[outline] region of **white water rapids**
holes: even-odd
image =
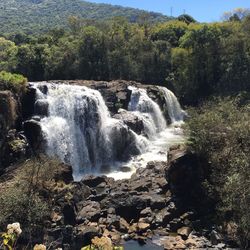
[[[125,178],[129,178],[134,171],[139,167],[145,167],[149,161],[166,161],[169,147],[174,144],[183,141],[182,131],[179,125],[182,121],[185,113],[181,108],[179,102],[172,92],[165,88],[159,86],[159,90],[164,96],[166,105],[172,124],[168,126],[159,105],[148,96],[146,90],[133,87],[129,87],[132,92],[130,101],[127,112],[130,112],[142,120],[144,129],[143,135],[138,135],[121,120],[112,118],[102,96],[99,91],[81,86],[47,83],[33,83],[31,84],[36,90],[36,103],[47,103],[48,107],[48,115],[42,118],[40,122],[42,130],[46,143],[45,150],[47,155],[51,157],[56,157],[65,162],[71,164],[73,168],[74,178],[77,180],[87,173],[94,173],[92,174],[104,173],[117,179]],[[127,167],[131,170],[125,173],[119,169],[122,167]],[[46,85],[46,91],[43,90]]]

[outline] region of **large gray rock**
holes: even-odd
[[[120,109],[117,114],[116,114],[113,116],[114,118],[122,120],[125,124],[135,132],[138,134],[142,134],[144,129],[143,121],[137,116],[131,112],[128,111],[123,109]]]

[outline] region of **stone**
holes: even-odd
[[[84,184],[92,188],[97,186],[102,183],[106,183],[108,182],[107,179],[109,179],[105,176],[96,176],[88,175],[90,176],[86,176],[80,181]]]
[[[109,207],[107,211],[108,214],[115,214],[116,213],[115,208],[111,207]]]
[[[182,238],[182,239],[186,240],[191,232],[193,230],[189,227],[182,227],[178,229],[177,232]]]
[[[113,232],[110,232],[110,236],[113,243],[115,244],[119,244],[121,240],[121,234],[120,236],[119,232],[115,231],[111,231]]]
[[[124,218],[120,218],[119,231],[120,231],[124,233],[128,232],[129,228],[129,224],[127,222]]]
[[[109,229],[115,228],[119,228],[120,224],[120,216],[118,216],[114,214],[108,214],[107,217],[106,222],[108,230]]]
[[[133,223],[129,228],[128,232],[129,234],[134,233],[137,231],[137,223]]]
[[[75,249],[81,249],[82,247],[83,246],[91,244],[92,239],[97,236],[98,238],[99,236],[99,229],[95,227],[87,226],[83,224],[80,225],[76,227],[76,231],[75,242],[76,246],[79,246]]]
[[[166,202],[165,198],[162,197],[158,195],[153,195],[155,196],[151,196],[151,200],[150,204],[151,208],[156,209],[161,209],[165,207],[166,206]]]
[[[52,210],[51,217],[52,222],[59,222],[63,217],[63,216],[53,211]]]
[[[141,222],[140,221],[137,225],[138,229],[139,232],[143,232],[150,228],[150,224]]]
[[[111,238],[105,237],[94,237],[91,241],[93,245],[96,249],[100,249],[111,250],[113,249],[111,240],[109,239]]]
[[[170,221],[172,218],[172,214],[167,210],[169,209],[165,208],[159,211],[159,212],[155,214],[155,218],[154,221],[156,225],[156,226],[163,225],[161,226],[166,226]]]
[[[40,151],[43,145],[44,140],[41,128],[40,122],[32,119],[24,122],[23,125],[24,132],[33,150],[38,151]]]
[[[222,241],[222,237],[216,230],[212,230],[210,234],[210,241],[211,241],[213,245],[217,245],[218,244]]]
[[[100,204],[98,202],[92,201],[88,201],[84,203],[83,207],[77,215],[77,220],[78,222],[82,222],[87,219],[87,220],[94,221],[99,221],[97,220],[101,217],[101,213]]]
[[[140,212],[140,216],[142,217],[145,217],[152,216],[152,211],[150,207],[148,207],[144,209]]]
[[[144,218],[140,218],[139,221],[139,222],[146,223],[150,224],[151,225],[153,221],[153,217],[142,217]]]
[[[143,132],[144,128],[143,122],[142,119],[140,119],[134,114],[133,113],[123,109],[120,109],[118,112],[118,114],[116,114],[113,116],[114,118],[122,120],[125,124],[135,132],[138,134],[141,134]]]
[[[174,218],[173,220],[169,222],[171,231],[175,232],[180,228],[184,225],[183,224],[180,218]]]
[[[34,106],[35,112],[36,115],[41,116],[48,116],[48,111],[49,105],[47,100],[45,99],[41,99],[36,101]]]

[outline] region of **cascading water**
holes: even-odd
[[[182,129],[178,126],[182,124],[184,117],[185,113],[182,109],[177,99],[173,93],[166,88],[162,87],[159,87],[160,91],[162,91],[164,95],[165,103],[167,107],[169,115],[171,119],[171,125],[167,127],[166,121],[160,108],[158,104],[151,99],[148,95],[146,89],[142,89],[134,87],[128,87],[132,91],[131,95],[130,102],[128,106],[128,110],[142,120],[144,127],[144,132],[147,137],[149,141],[147,149],[142,154],[135,156],[128,162],[125,165],[131,168],[131,172],[126,174],[126,175],[122,172],[117,171],[107,175],[116,179],[129,178],[134,171],[139,167],[146,167],[147,163],[151,161],[167,161],[169,148],[173,145],[177,143],[181,143],[184,141],[184,137],[182,133]]]
[[[41,89],[45,85],[37,83],[32,85],[36,88],[37,98],[36,102],[48,101],[48,116],[40,120],[42,130],[46,141],[46,153],[50,156],[55,156],[67,163],[69,163],[73,166],[75,179],[83,173],[92,172],[98,172],[102,171],[118,158],[127,157],[133,154],[140,154],[143,150],[145,144],[140,138],[121,121],[111,118],[107,107],[101,95],[98,91],[85,87],[77,86],[50,84],[46,83],[47,93],[42,93]],[[119,138],[119,145],[117,145],[117,138]]]
[[[173,92],[168,89],[164,87],[159,87],[163,94],[165,99],[168,111],[169,116],[171,120],[171,123],[180,122],[182,122],[183,121],[185,116],[186,116],[186,112],[182,110],[182,109],[179,102],[178,101],[177,97],[175,96]]]
[[[151,99],[147,94],[146,90],[134,87],[130,87],[128,88],[132,91],[131,96],[130,102],[128,106],[128,110],[135,113],[138,117],[142,119],[144,126],[146,135],[151,139],[155,137],[159,132],[163,131],[166,127],[166,121],[158,104]]]
[[[40,121],[41,127],[46,143],[45,149],[47,154],[52,157],[57,157],[61,160],[72,165],[75,179],[80,179],[83,174],[88,173],[109,173],[109,177],[122,178],[130,177],[131,173],[139,166],[145,166],[150,160],[166,161],[168,148],[175,142],[183,140],[183,136],[176,134],[175,127],[168,126],[159,105],[148,96],[146,90],[134,87],[128,87],[131,91],[131,97],[127,112],[132,114],[142,120],[144,129],[143,134],[139,135],[127,126],[122,119],[116,119],[112,118],[100,92],[86,87],[73,85],[46,83],[34,83],[30,84],[36,89],[36,98],[35,109],[43,106],[48,108],[47,113],[43,115]],[[172,92],[165,88],[160,87],[160,91],[163,92],[170,116],[172,122],[183,120],[184,114],[177,99]],[[118,170],[121,166],[130,168],[132,171],[125,173]]]

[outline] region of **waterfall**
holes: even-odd
[[[182,140],[182,136],[176,133],[177,127],[168,127],[163,114],[158,104],[149,97],[145,89],[130,86],[131,95],[127,112],[138,118],[143,124],[142,129],[142,133],[134,131],[127,124],[124,118],[112,118],[101,94],[99,91],[83,86],[48,83],[42,82],[40,83],[31,83],[31,85],[36,91],[35,114],[40,116],[40,122],[41,128],[45,141],[45,151],[48,156],[58,158],[62,161],[70,164],[73,168],[74,178],[78,180],[83,174],[90,173],[103,173],[107,174],[118,173],[119,178],[123,178],[125,174],[119,171],[120,167],[127,167],[131,169],[146,165],[148,161],[155,160],[166,161],[168,149],[171,143]],[[172,122],[183,120],[185,113],[181,108],[179,102],[172,92],[165,88],[159,87],[164,96],[167,108]],[[131,176],[129,172],[127,176]]]
[[[174,93],[168,89],[164,87],[159,87],[160,91],[162,91],[163,94],[165,99],[168,111],[168,113],[172,123],[183,121],[185,116],[186,116],[186,112],[183,110],[182,109],[178,100]]]
[[[111,118],[109,111],[99,91],[94,90],[86,87],[61,84],[61,85],[46,83],[47,91],[42,92],[45,83],[36,83],[32,86],[36,88],[37,98],[36,103],[44,103],[46,100],[48,104],[48,116],[41,119],[41,126],[46,142],[46,153],[50,156],[57,157],[63,161],[72,165],[74,170],[74,175],[77,176],[82,173],[93,172],[100,172],[104,168],[108,168],[110,164],[118,159],[128,158],[133,154],[140,154],[143,150],[145,146],[145,142],[131,130],[121,121],[116,119]]]
[[[138,117],[142,119],[144,126],[146,135],[151,139],[156,136],[159,132],[163,131],[166,127],[166,121],[158,104],[151,99],[147,94],[146,90],[134,87],[130,87],[128,88],[132,91],[131,96],[130,102],[128,106],[128,110],[135,113]]]

